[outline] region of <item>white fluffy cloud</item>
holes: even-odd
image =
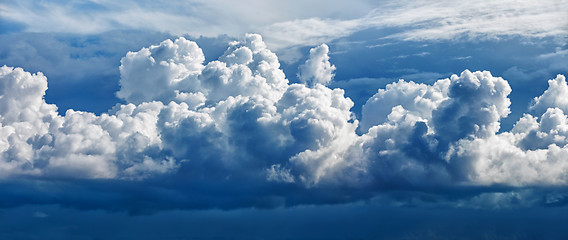
[[[335,68],[336,67],[329,62],[329,47],[324,44],[310,50],[309,57],[304,64],[299,67],[298,77],[301,82],[308,85],[312,86],[317,84],[321,84],[325,85],[329,83],[332,79],[334,75]]]
[[[563,105],[559,102],[550,101],[555,98],[554,94],[560,92],[568,86],[560,74],[556,79],[549,81],[549,87],[542,96],[536,98],[536,102],[531,109],[537,112],[546,106],[545,112],[536,117],[526,113],[515,125],[511,132],[504,132],[497,134],[491,134],[487,136],[469,139],[462,139],[452,146],[448,156],[448,161],[459,161],[465,163],[470,170],[467,179],[472,182],[479,184],[541,185],[564,185],[568,183],[568,160],[564,157],[567,152],[568,118],[562,109]]]
[[[488,72],[472,72],[467,70],[429,85],[400,80],[380,90],[364,104],[361,125],[350,110],[354,105],[341,89],[331,89],[325,86],[332,78],[334,68],[329,61],[328,48],[324,45],[312,49],[308,60],[300,68],[300,77],[304,84],[289,84],[274,53],[269,50],[259,34],[247,34],[241,42],[232,42],[227,50],[218,60],[205,63],[202,51],[195,43],[182,38],[128,53],[121,61],[121,88],[116,95],[128,102],[98,116],[88,112],[68,110],[64,116],[57,115],[56,106],[45,103],[43,97],[47,88],[47,79],[40,73],[33,75],[19,68],[2,67],[0,71],[0,178],[28,175],[46,178],[111,178],[134,180],[163,176],[173,176],[217,182],[231,181],[235,184],[292,184],[305,187],[332,186],[375,187],[386,185],[513,185],[568,185],[568,161],[564,157],[568,151],[568,119],[563,98],[568,87],[563,75],[549,81],[550,87],[530,108],[536,115],[525,114],[510,132],[499,132],[501,118],[508,116],[510,101],[507,97],[511,91],[507,81]]]
[[[399,105],[407,111],[412,111],[415,115],[426,118],[431,118],[432,111],[437,108],[442,101],[448,98],[448,90],[450,83],[449,79],[438,81],[433,85],[419,84],[402,80],[387,85],[385,89],[379,89],[377,93],[367,100],[362,109],[362,119],[360,127],[365,132],[371,127],[387,121],[389,115],[394,107]]]
[[[542,95],[534,99],[534,103],[530,106],[530,110],[538,114],[542,114],[550,108],[555,107],[560,108],[563,112],[568,112],[568,98],[565,96],[568,96],[568,86],[566,83],[566,78],[562,75],[558,75],[556,78],[548,81],[549,87]]]
[[[155,100],[164,100],[172,98],[175,90],[186,86],[180,86],[183,79],[190,78],[196,78],[198,74],[202,71],[205,58],[202,51],[195,42],[188,41],[184,38],[180,38],[174,41],[168,40],[163,42],[158,46],[153,46],[149,48],[144,48],[137,52],[130,52],[121,61],[121,65],[120,69],[121,77],[120,81],[121,89],[117,92],[117,96],[129,102],[137,104],[144,102]],[[199,86],[187,86],[194,88]]]
[[[39,147],[33,147],[41,145],[45,142],[51,142],[53,138],[49,135],[50,125],[46,122],[57,120],[56,106],[45,103],[42,97],[47,89],[47,78],[40,73],[33,75],[24,71],[20,68],[15,69],[4,66],[0,70],[1,85],[0,90],[1,94],[0,103],[0,130],[2,133],[0,139],[1,147],[0,176],[8,176],[13,174],[26,173],[34,174],[38,171],[34,166],[36,161],[39,160],[36,154]]]
[[[276,164],[286,165],[287,159],[297,153],[310,149],[316,150],[337,139],[344,126],[350,125],[352,102],[343,96],[343,90],[331,90],[322,86],[311,88],[301,85],[289,85],[275,54],[269,51],[259,35],[248,34],[242,42],[234,42],[219,60],[205,64],[202,51],[195,43],[181,38],[174,41],[166,40],[159,45],[128,53],[121,61],[121,88],[117,95],[130,103],[117,106],[108,113],[97,116],[91,113],[70,110],[63,116],[57,115],[55,106],[46,104],[43,98],[48,83],[42,74],[32,75],[18,68],[3,67],[2,121],[3,131],[3,176],[14,174],[33,174],[41,176],[63,176],[77,178],[146,178],[152,173],[165,173],[178,167],[183,162],[199,171],[216,161],[219,171],[226,175],[238,175],[244,166],[255,167],[257,175]]]

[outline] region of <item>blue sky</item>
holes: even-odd
[[[537,1],[283,1],[103,1],[23,1],[0,2],[0,159],[0,239],[10,239],[326,239],[565,239],[568,235],[563,225],[568,208],[568,85],[564,76],[568,73],[568,2],[563,0]]]

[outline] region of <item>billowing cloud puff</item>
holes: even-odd
[[[433,86],[401,80],[387,85],[385,89],[379,89],[377,93],[367,100],[362,109],[362,117],[363,121],[361,121],[360,128],[366,132],[371,127],[387,121],[392,108],[399,105],[406,110],[414,113],[415,115],[426,118],[431,118],[432,111],[438,107],[441,102],[447,98],[450,81],[448,79],[437,81]]]
[[[549,103],[548,108],[541,116],[535,117],[526,113],[515,125],[511,132],[504,132],[483,137],[459,140],[449,152],[449,161],[460,161],[467,164],[470,173],[466,176],[469,181],[476,184],[485,184],[532,185],[564,185],[568,183],[568,160],[564,157],[567,152],[568,118],[561,108],[562,104]],[[543,107],[544,103],[555,97],[552,93],[557,93],[568,87],[560,74],[556,79],[549,81],[549,89],[541,96],[536,99],[536,103],[531,109],[536,111]]]
[[[499,129],[499,119],[507,115],[509,111],[508,107],[510,103],[507,97],[511,90],[506,81],[501,78],[494,77],[488,72],[472,72],[465,70],[460,76],[452,75],[450,79],[439,80],[431,86],[401,80],[386,87],[370,98],[363,107],[362,129],[364,133],[351,151],[360,152],[357,156],[364,158],[369,177],[373,184],[386,185],[399,184],[422,185],[445,185],[463,181],[469,174],[473,174],[461,159],[449,159],[447,155],[456,143],[463,139],[485,138],[494,135]]]
[[[537,114],[542,114],[548,110],[546,109],[555,107],[560,108],[563,112],[568,112],[568,98],[565,97],[568,96],[568,86],[566,83],[566,78],[562,75],[558,75],[556,78],[548,81],[550,87],[540,96],[535,98],[533,103],[529,109]]]
[[[301,82],[308,85],[323,84],[328,84],[332,79],[334,75],[335,66],[330,63],[328,54],[329,52],[329,48],[325,43],[319,46],[310,50],[309,58],[304,64],[299,67],[298,77]]]
[[[43,96],[47,88],[47,81],[45,76],[40,73],[33,75],[24,71],[20,68],[15,69],[5,66],[0,69],[1,86],[0,89],[1,95],[0,100],[0,130],[2,133],[0,136],[1,161],[0,162],[0,176],[6,177],[15,174],[24,173],[33,174],[39,171],[33,166],[39,161],[38,152],[44,144],[53,140],[49,134],[50,130],[49,122],[57,119],[56,106],[45,103]]]
[[[274,53],[268,50],[260,35],[247,34],[242,41],[232,43],[218,60],[205,63],[202,51],[195,43],[182,38],[128,53],[121,61],[121,88],[116,95],[127,102],[101,114],[69,110],[62,116],[57,114],[55,105],[48,104],[43,100],[48,80],[40,73],[32,75],[19,68],[4,67],[0,68],[0,177],[6,184],[18,178],[31,178],[49,182],[55,179],[75,179],[117,182],[123,187],[109,188],[127,195],[128,199],[147,194],[128,187],[140,181],[163,191],[173,207],[192,207],[269,206],[321,202],[343,202],[371,196],[382,188],[486,186],[497,184],[507,186],[568,185],[568,160],[564,157],[568,151],[568,119],[562,93],[568,87],[563,75],[549,81],[550,87],[530,108],[536,115],[525,114],[510,132],[499,132],[501,119],[509,114],[511,88],[507,81],[488,72],[465,71],[429,85],[401,80],[381,89],[363,105],[361,121],[350,111],[354,104],[341,89],[331,89],[325,86],[332,78],[335,67],[329,63],[328,46],[322,45],[311,50],[309,59],[300,68],[300,84],[289,84]],[[334,196],[324,193],[328,189],[341,189],[344,195]]]
[[[2,157],[1,161],[2,168],[1,175],[5,177],[16,174],[61,177],[98,178],[107,178],[126,177],[126,173],[142,167],[137,164],[149,164],[141,152],[150,147],[160,143],[156,129],[149,124],[155,123],[162,104],[158,103],[145,103],[135,106],[131,104],[122,106],[114,115],[104,114],[98,117],[91,113],[68,110],[65,117],[58,116],[55,105],[46,104],[43,98],[47,85],[46,79],[42,74],[32,75],[19,68],[14,69],[5,66],[1,68],[3,88],[2,101]],[[173,165],[159,160],[154,169],[146,169],[151,172],[156,171],[161,171]]]
[[[163,42],[158,46],[152,46],[149,48],[144,48],[137,52],[129,52],[121,61],[121,65],[120,69],[121,77],[120,83],[121,89],[117,92],[117,96],[129,102],[137,104],[144,102],[155,100],[166,100],[173,97],[173,90],[186,87],[180,83],[183,79],[194,78],[202,71],[205,58],[202,51],[195,42],[189,41],[182,37],[174,41],[168,40]],[[189,86],[194,88],[199,86]]]

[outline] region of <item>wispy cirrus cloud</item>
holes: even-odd
[[[22,23],[26,25],[27,31],[36,32],[58,32],[91,34],[120,29],[139,29],[168,32],[176,35],[190,34],[194,36],[215,36],[221,34],[239,35],[265,25],[286,20],[308,18],[314,16],[344,18],[358,16],[365,13],[370,6],[369,1],[352,2],[348,1],[335,1],[336,8],[320,8],[327,2],[322,0],[308,2],[302,1],[270,2],[251,0],[238,2],[222,0],[212,1],[193,0],[189,1],[170,1],[166,4],[154,1],[111,1],[99,0],[95,1],[87,0],[81,1],[21,1],[1,4],[0,8],[3,18]]]
[[[273,3],[268,4],[263,1],[196,1],[172,1],[166,5],[153,2],[123,1],[119,2],[107,1],[74,1],[70,2],[48,1],[21,1],[0,4],[0,11],[4,19],[24,24],[27,31],[38,32],[94,33],[120,29],[141,29],[167,32],[178,35],[187,34],[195,36],[215,36],[221,34],[236,36],[252,31],[262,33],[270,47],[276,50],[293,46],[316,45],[349,35],[361,30],[374,28],[385,30],[382,37],[410,40],[427,40],[469,38],[498,38],[502,36],[549,37],[565,38],[568,33],[568,20],[565,14],[568,10],[568,2],[551,0],[543,1],[457,1],[338,1],[332,2],[322,1]]]
[[[276,48],[285,46],[306,44],[315,45],[321,42],[328,42],[334,39],[347,36],[361,30],[374,28],[385,30],[380,37],[410,40],[488,39],[497,38],[505,36],[520,36],[533,38],[552,37],[558,37],[562,41],[568,34],[568,18],[565,14],[568,10],[568,2],[564,0],[558,1],[515,1],[504,0],[498,1],[390,1],[381,3],[363,17],[346,20],[341,20],[326,18],[311,18],[277,23],[264,27],[261,31]]]

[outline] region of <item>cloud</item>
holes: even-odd
[[[174,89],[180,89],[177,85],[183,78],[194,77],[202,71],[205,58],[202,51],[195,42],[188,41],[184,38],[179,38],[174,42],[167,40],[163,42],[158,46],[153,46],[149,48],[145,48],[135,53],[129,52],[126,57],[121,60],[121,68],[120,66],[121,77],[120,81],[121,89],[117,92],[117,96],[129,102],[137,104],[154,100],[166,100],[173,97]]]
[[[564,12],[568,11],[566,1],[522,1],[504,0],[488,2],[480,0],[464,2],[448,1],[342,1],[290,1],[266,4],[262,1],[252,0],[236,3],[224,0],[212,1],[195,1],[170,1],[166,4],[150,1],[123,1],[119,3],[108,1],[80,1],[69,3],[54,1],[21,1],[0,4],[0,14],[13,25],[25,25],[25,31],[34,32],[53,32],[93,34],[116,30],[148,30],[166,32],[177,35],[188,34],[195,36],[214,36],[222,34],[237,36],[252,31],[259,32],[264,35],[271,48],[278,50],[296,46],[312,46],[350,35],[356,32],[368,29],[380,29],[382,37],[410,40],[431,40],[467,38],[479,39],[498,38],[505,36],[520,36],[533,38],[556,37],[561,43],[568,33]]]
[[[530,106],[530,110],[538,114],[542,114],[550,108],[556,107],[560,108],[563,112],[568,112],[568,101],[565,97],[568,93],[568,88],[565,77],[562,75],[558,75],[556,78],[548,81],[549,87],[541,96],[535,98],[534,103]]]
[[[566,35],[566,29],[564,24],[555,20],[561,18],[560,12],[566,7],[561,3],[556,1],[542,2],[523,2],[512,6],[513,1],[498,1],[492,2],[476,1],[465,3],[460,3],[448,1],[440,2],[418,2],[410,4],[402,3],[404,11],[398,12],[385,18],[387,22],[412,24],[419,27],[396,35],[408,39],[450,39],[463,36],[496,37],[508,35],[517,35],[533,37],[558,36]],[[537,24],[535,19],[539,19],[544,24]],[[456,11],[456,9],[467,9],[467,11]],[[502,23],[496,26],[496,22]]]
[[[388,1],[382,2],[365,15],[355,18],[344,20],[316,17],[305,19],[280,22],[269,25],[260,30],[266,37],[273,47],[278,48],[297,45],[314,45],[351,35],[356,32],[368,29],[380,29],[379,33],[385,38],[390,38],[408,40],[443,40],[466,39],[496,39],[508,36],[519,36],[533,38],[556,37],[561,44],[568,33],[564,13],[567,9],[565,2],[560,1],[523,2],[504,0],[491,2],[481,1],[458,2],[454,1]]]
[[[304,64],[299,67],[298,76],[299,80],[303,83],[309,85],[321,84],[326,85],[331,81],[334,75],[335,68],[336,67],[329,62],[329,47],[324,44],[310,50],[310,54],[308,59]]]
[[[415,112],[419,117],[431,118],[432,111],[444,100],[448,98],[449,80],[439,81],[432,86],[399,80],[398,82],[388,84],[385,89],[379,89],[377,93],[367,100],[362,109],[362,119],[360,126],[363,131],[367,131],[371,127],[387,121],[390,114],[394,106],[401,106],[403,109]]]
[[[7,47],[0,49],[1,63],[10,66],[18,66],[30,72],[41,72],[49,78],[49,89],[46,96],[46,101],[50,103],[57,102],[61,115],[68,109],[87,110],[97,113],[105,112],[119,101],[113,94],[119,89],[118,81],[121,76],[118,67],[121,59],[127,51],[137,50],[154,42],[159,42],[171,36],[163,33],[132,31],[113,31],[95,35],[57,34],[53,33],[17,33],[0,35],[0,44]]]
[[[365,13],[372,5],[371,1],[335,1],[333,6],[340,7],[341,13],[334,8],[321,8],[328,2],[321,0],[308,2],[296,0],[269,4],[263,1],[253,0],[238,3],[226,0],[208,1],[170,1],[166,4],[154,1],[133,1],[129,0],[120,2],[104,1],[80,1],[69,3],[54,1],[39,2],[35,1],[20,1],[16,3],[3,3],[0,8],[3,18],[25,25],[26,31],[37,32],[58,32],[92,34],[115,30],[121,30],[134,29],[167,32],[178,35],[189,33],[193,36],[215,36],[221,34],[228,34],[236,36],[268,24],[294,19],[301,19],[316,15],[324,17],[332,16],[342,18],[354,17]]]
[[[562,104],[549,105],[546,111],[539,117],[526,114],[516,123],[511,132],[505,132],[485,138],[463,139],[452,147],[450,161],[455,160],[467,162],[470,168],[475,170],[468,178],[482,184],[538,185],[565,185],[568,180],[566,173],[567,162],[562,156],[566,150],[566,116],[561,108]],[[559,76],[555,79],[549,81],[549,88],[539,99],[548,99],[552,94],[566,87],[566,83],[562,81],[563,76]],[[532,105],[537,106],[536,110],[544,105]]]
[[[372,197],[387,189],[430,191],[434,188],[448,189],[450,195],[458,189],[473,190],[457,202],[493,190],[494,185],[505,186],[507,191],[516,191],[517,187],[554,187],[568,184],[566,159],[568,119],[559,98],[567,84],[563,76],[559,75],[532,107],[536,115],[527,114],[517,122],[513,130],[500,132],[500,121],[509,114],[511,88],[506,80],[485,71],[465,71],[429,85],[400,80],[381,89],[364,104],[361,120],[350,110],[354,105],[341,88],[332,89],[325,86],[332,78],[334,68],[329,61],[326,45],[313,48],[305,65],[300,65],[301,84],[290,84],[280,67],[277,55],[270,51],[260,35],[247,33],[243,40],[230,43],[228,49],[217,60],[206,62],[202,51],[197,44],[182,37],[129,53],[121,60],[119,97],[127,101],[100,115],[70,109],[60,116],[55,105],[47,104],[43,98],[47,89],[47,78],[40,73],[31,74],[20,68],[0,67],[0,182],[5,188],[0,192],[7,200],[5,206],[29,203],[41,204],[52,203],[88,208],[125,209],[121,202],[135,202],[131,209],[271,207],[305,204],[349,202]],[[94,200],[86,200],[76,193],[61,190],[67,187],[96,196]],[[38,186],[45,186],[49,193],[37,190]],[[342,194],[331,194],[327,191],[338,191]]]

